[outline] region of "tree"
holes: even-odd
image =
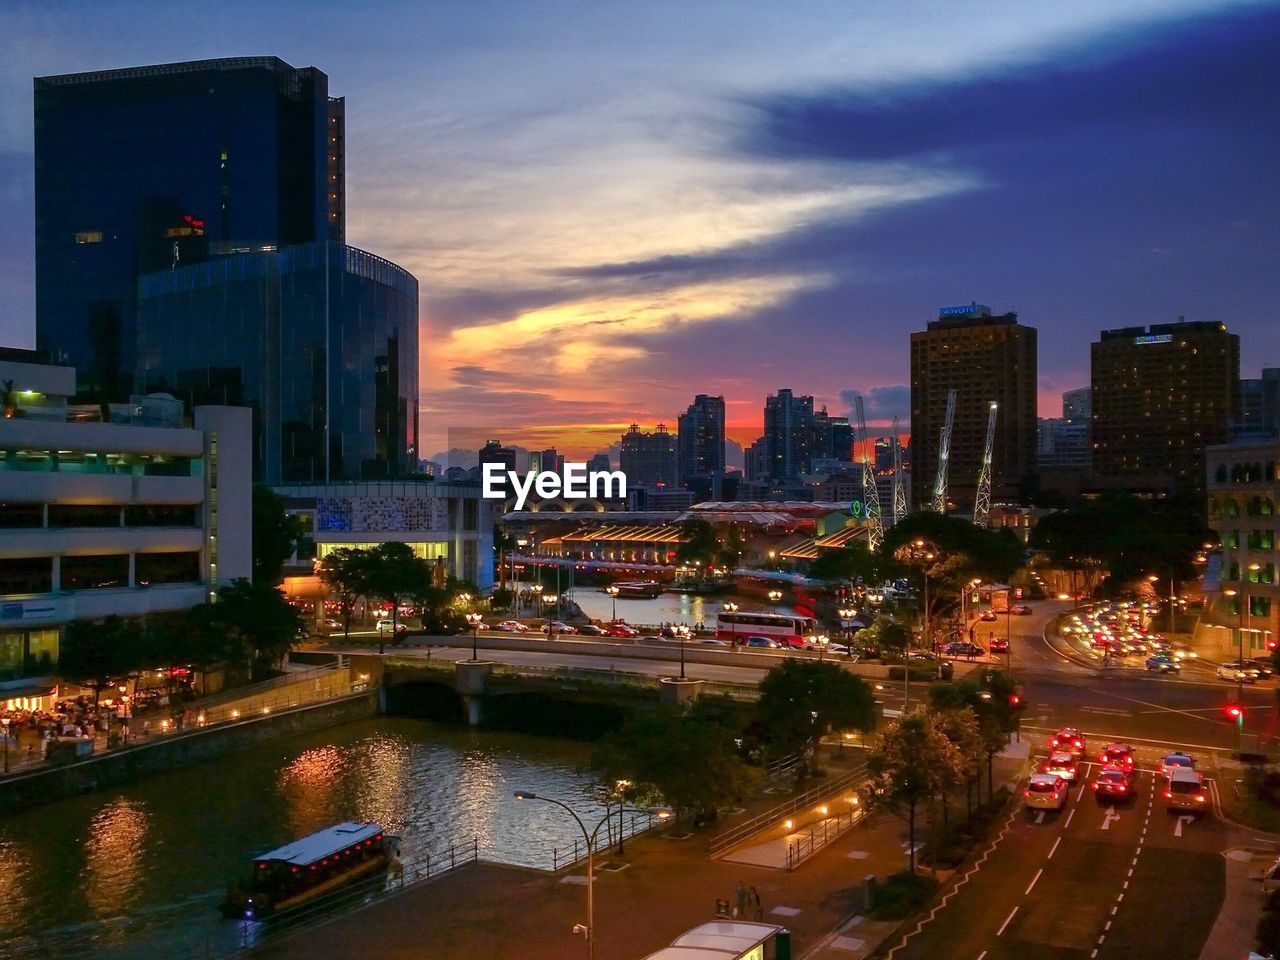
[[[843,549],[821,551],[817,559],[810,564],[808,573],[813,579],[839,581],[859,581],[870,582],[881,578],[883,564],[881,555],[871,552],[866,543],[857,542]]]
[[[882,615],[874,623],[860,631],[856,636],[857,643],[868,649],[875,649],[891,655],[899,656],[905,653],[910,636],[908,628],[894,618]]]
[[[355,607],[360,598],[367,595],[369,591],[368,575],[372,564],[367,551],[354,548],[340,547],[331,551],[318,562],[318,574],[338,603],[344,626],[344,639],[349,637],[351,622]]]
[[[978,773],[978,768],[983,755],[983,744],[979,729],[978,717],[970,707],[962,706],[957,708],[933,711],[934,720],[938,728],[956,749],[959,762],[959,769],[948,771],[956,775],[946,784],[940,793],[944,836],[948,833],[948,812],[947,791],[963,783],[965,787],[968,815],[972,817],[971,786]]]
[[[248,667],[251,678],[255,668],[277,665],[296,640],[302,625],[301,615],[275,586],[238,579],[218,590],[218,599],[202,615],[211,628],[223,630],[226,640],[226,656],[230,662]]]
[[[969,708],[977,718],[979,736],[987,767],[988,797],[993,793],[993,757],[1007,746],[1009,734],[1017,730],[1024,705],[1011,676],[1003,671],[985,670],[978,674],[953,683],[931,685],[929,693],[931,707],[936,711]]]
[[[713,527],[705,519],[694,517],[685,521],[680,528],[685,539],[677,548],[676,557],[678,564],[693,565],[711,566],[715,561],[720,545]]]
[[[428,589],[431,583],[431,575],[426,563],[416,556],[407,544],[396,542],[386,542],[378,545],[368,551],[366,585],[370,595],[390,604],[392,612],[392,638],[398,638],[398,617],[401,603],[412,596],[416,596]],[[379,654],[385,652],[384,634],[379,630]]]
[[[641,713],[600,742],[593,754],[591,766],[603,784],[612,786],[621,780],[629,781],[628,798],[662,799],[680,814],[691,813],[696,823],[715,818],[717,808],[740,801],[750,794],[759,780],[759,771],[745,764],[737,752],[732,731],[695,707],[686,713],[672,707]]]
[[[756,716],[765,739],[771,743],[777,756],[799,755],[803,772],[821,737],[830,729],[856,729],[867,733],[875,728],[876,706],[873,692],[861,679],[835,663],[809,660],[787,660],[769,671],[760,683],[760,697],[756,709]]]
[[[136,623],[113,615],[101,621],[75,620],[69,624],[59,650],[58,673],[68,680],[93,689],[95,706],[102,691],[111,685],[113,679],[122,678],[140,667],[143,659],[142,635]]]
[[[285,513],[285,499],[262,485],[255,485],[252,498],[252,578],[255,583],[273,585],[280,582],[284,564],[294,553],[303,532],[300,520]]]
[[[956,776],[961,764],[960,754],[938,726],[933,714],[920,712],[895,720],[878,735],[868,756],[868,769],[871,779],[867,792],[868,804],[873,809],[885,810],[905,820],[908,826],[909,872],[914,874],[916,862],[916,819],[919,805],[928,802]]]

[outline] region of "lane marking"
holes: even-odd
[[[1109,830],[1111,823],[1121,819],[1120,814],[1115,811],[1114,807],[1108,807],[1104,815],[1104,819],[1099,829],[1104,831]]]
[[[1184,823],[1189,824],[1194,821],[1194,817],[1190,815],[1179,815],[1175,826],[1174,835],[1176,837],[1183,837],[1183,827]]]
[[[983,960],[987,955],[987,951],[983,950],[981,954],[979,954],[976,960]]]
[[[1040,878],[1043,872],[1043,868],[1037,871],[1037,872],[1024,892],[1024,896],[1030,894],[1030,893]]]
[[[1072,819],[1074,817],[1075,809],[1073,808],[1070,812],[1064,824],[1064,830],[1069,827]]]
[[[1055,841],[1051,849],[1048,854],[1046,859],[1051,859],[1056,851],[1061,841],[1062,837],[1060,835]]]
[[[1043,824],[1045,817],[1045,811],[1042,809],[1037,811],[1035,819],[1035,824]]]
[[[1015,906],[997,932],[997,937],[1001,936],[1020,908]]]

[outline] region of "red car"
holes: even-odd
[[[605,634],[610,637],[629,638],[639,636],[640,632],[636,629],[621,621],[608,623],[605,627]]]
[[[1117,767],[1108,766],[1101,771],[1091,786],[1099,803],[1105,800],[1124,801],[1134,799],[1134,794],[1128,771]]]
[[[993,654],[1001,654],[1009,652],[1009,640],[1000,638],[992,638],[988,645],[989,652]]]
[[[1114,742],[1107,745],[1099,755],[1098,761],[1106,767],[1115,767],[1130,772],[1134,769],[1135,763],[1133,748],[1128,743]]]
[[[1059,730],[1051,739],[1049,745],[1052,750],[1060,750],[1067,751],[1077,758],[1083,757],[1085,750],[1085,737],[1078,729],[1067,727]]]

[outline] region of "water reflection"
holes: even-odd
[[[358,755],[352,764],[361,772],[356,781],[356,807],[358,820],[378,822],[393,833],[403,831],[406,822],[411,754],[409,743],[402,738],[376,737],[357,745]]]
[[[82,876],[85,899],[90,909],[98,918],[116,917],[132,905],[145,877],[143,867],[149,818],[141,804],[122,797],[104,807],[89,823],[89,832],[85,848],[85,864]]]
[[[29,865],[23,852],[17,844],[0,836],[0,903],[4,906],[0,911],[0,935],[9,935],[17,932],[22,926],[21,916],[30,908],[27,883]]]
[[[286,802],[292,834],[299,836],[311,832],[330,819],[330,812],[335,806],[334,799],[347,765],[344,751],[334,744],[304,751],[281,772],[279,789]]]

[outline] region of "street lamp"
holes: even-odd
[[[911,560],[923,560],[921,567],[923,578],[923,608],[922,641],[932,651],[929,600],[929,563],[937,556],[924,539],[918,538],[910,545],[909,556]],[[910,645],[911,633],[908,629],[905,650],[903,715],[907,714],[910,692]]]
[[[1244,664],[1244,639],[1242,602],[1239,598],[1236,602],[1237,608],[1237,627],[1239,655],[1237,665],[1237,701],[1243,708]],[[1240,595],[1235,588],[1227,588],[1223,590],[1224,596],[1236,598]],[[1237,753],[1239,753],[1240,743],[1240,727],[1238,724],[1236,728],[1237,746]]]
[[[769,600],[773,605],[777,605],[781,600],[784,594],[780,591],[775,589],[776,590],[770,590],[767,595]]]
[[[3,767],[5,775],[10,772],[9,764],[9,728],[11,720],[9,717],[0,718],[0,723],[3,727],[4,747],[4,763]]]
[[[586,843],[587,861],[586,887],[587,891],[587,923],[582,929],[586,939],[588,960],[594,960],[594,863],[595,844],[600,828],[609,821],[611,814],[607,814],[590,832],[575,811],[563,802],[528,791],[518,790],[513,793],[516,800],[540,801],[556,806],[569,813],[581,831]],[[647,813],[661,820],[666,820],[672,816],[673,812],[669,807],[661,806],[650,807],[643,810],[619,806],[621,812]],[[578,932],[577,925],[574,932]]]
[[[468,613],[465,618],[467,622],[473,628],[473,648],[471,662],[478,662],[477,648],[479,628],[483,618],[481,614],[477,612],[475,613]]]
[[[611,585],[605,588],[605,592],[612,598],[612,621],[617,622],[616,605],[616,600],[619,593],[619,588],[615,585]]]
[[[558,595],[554,594],[548,594],[540,596],[544,605],[558,604]],[[554,639],[554,620],[548,620],[548,639]],[[546,607],[543,608],[545,612]]]

